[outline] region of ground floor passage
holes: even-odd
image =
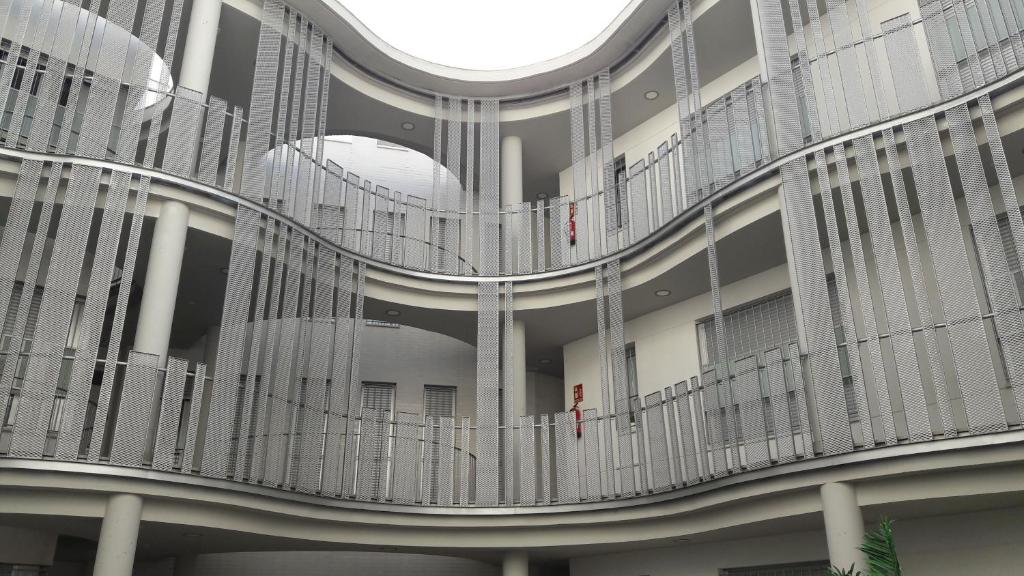
[[[176,556],[165,556],[164,543],[147,540],[146,534],[163,532],[142,528],[133,576],[399,576],[755,576],[825,576],[828,565],[828,544],[824,528],[805,530],[806,524],[797,518],[789,522],[794,532],[777,525],[767,530],[752,525],[745,529],[756,536],[716,540],[714,535],[678,541],[671,545],[568,556],[556,547],[549,550],[533,550],[526,557],[529,572],[521,572],[521,565],[494,558],[494,553],[457,556],[453,550],[438,550],[433,554],[410,554],[387,551],[258,551],[225,553],[193,554],[186,550]],[[1003,576],[1024,574],[1024,503],[1005,497],[985,503],[976,499],[942,503],[940,515],[929,515],[927,503],[878,510],[865,508],[865,528],[870,530],[883,513],[894,518],[896,547],[905,576]],[[8,561],[20,554],[23,564],[0,563],[0,576],[88,576],[93,574],[96,542],[80,537],[60,536],[54,539],[44,532],[3,525],[0,529],[0,548]],[[195,538],[185,533],[181,539]]]

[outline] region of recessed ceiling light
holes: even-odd
[[[548,195],[545,193],[539,193],[535,196],[538,200],[542,200],[547,199]]]
[[[659,297],[663,297],[667,296],[671,294],[671,291],[666,289],[660,289],[655,291],[655,295]]]
[[[415,129],[415,125],[414,123],[409,121],[406,121],[401,124],[402,129],[407,131],[411,131]]]
[[[551,363],[551,359],[549,358],[543,358],[539,360],[540,365],[541,364],[549,364]]]
[[[395,317],[400,316],[401,312],[399,310],[393,309],[389,309],[385,311],[385,315]]]
[[[654,90],[650,90],[644,93],[644,98],[647,100],[654,100],[658,98],[659,96],[659,92]]]

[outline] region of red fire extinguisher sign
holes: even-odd
[[[569,235],[570,245],[574,245],[576,242],[576,203],[572,201],[569,205]]]
[[[583,400],[583,383],[578,383],[573,387],[574,401],[572,409],[575,417],[576,425],[576,433],[578,439],[582,436],[582,411],[579,407],[579,405]]]

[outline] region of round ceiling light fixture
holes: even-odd
[[[660,289],[655,291],[655,295],[659,297],[663,297],[671,295],[671,291],[667,289]]]
[[[659,92],[655,90],[650,90],[644,93],[644,98],[647,100],[652,101],[658,98],[659,96]]]
[[[538,193],[535,197],[539,200],[543,200],[548,198],[548,195],[545,193]]]
[[[410,121],[406,121],[401,124],[401,128],[406,131],[411,131],[415,129],[415,124]]]
[[[387,316],[396,317],[401,315],[401,311],[394,309],[388,309],[384,312]]]
[[[551,363],[551,359],[549,358],[543,358],[539,360],[540,365],[541,364],[549,364]]]

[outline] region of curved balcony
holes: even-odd
[[[1009,57],[1020,52],[1020,33],[952,59],[933,73],[914,48],[917,33],[934,40],[933,13],[916,22],[900,15],[881,34],[811,57],[771,48],[768,82],[750,79],[705,106],[684,85],[694,79],[683,56],[686,17],[669,13],[681,105],[683,130],[620,175],[614,165],[609,131],[592,132],[607,109],[607,77],[582,81],[571,88],[574,196],[497,209],[497,102],[445,100],[457,116],[480,113],[481,182],[489,207],[466,211],[375,188],[368,181],[321,160],[325,92],[305,92],[313,117],[288,126],[262,101],[247,118],[240,107],[178,87],[167,108],[144,113],[151,87],[66,62],[63,72],[39,71],[38,50],[24,48],[36,60],[4,65],[1,78],[32,77],[39,81],[9,84],[3,156],[21,161],[0,249],[6,345],[0,375],[0,398],[7,400],[0,452],[7,459],[102,464],[214,479],[337,500],[420,506],[489,508],[593,503],[666,493],[683,498],[694,485],[807,460],[1017,429],[1024,397],[1019,296],[1008,260],[1024,243],[1024,223],[1009,214],[1010,249],[1001,244],[992,197],[1018,205],[992,101],[1003,94],[1011,105],[1022,76]],[[360,366],[367,270],[475,285],[478,294],[475,416],[433,416],[362,404]],[[207,364],[139,350],[123,336],[150,185],[161,180],[189,197],[212,196],[234,220],[215,372]],[[642,399],[626,387],[622,265],[684,228],[702,235],[719,343],[702,372]],[[506,384],[516,288],[552,275],[595,274],[602,407],[585,409],[578,425],[570,412],[525,416],[499,401],[499,379]],[[734,357],[725,341],[715,224],[728,197],[781,179],[781,218],[790,252],[798,338]],[[835,104],[811,97],[833,63],[850,75],[852,51],[887,61],[889,79],[873,76],[876,98]],[[464,199],[467,186],[457,177],[434,188]],[[973,114],[981,118],[987,145],[984,162],[974,134]],[[951,143],[959,182],[946,169],[944,140]],[[17,284],[43,287],[39,304],[16,289]],[[962,220],[977,237],[973,256],[960,233]],[[330,76],[322,60],[309,66],[314,83]],[[877,246],[868,272],[861,235]],[[990,194],[984,168],[991,168],[999,195]],[[978,288],[972,299],[959,294],[966,282]],[[901,224],[902,245],[894,241],[893,220]],[[886,316],[876,319],[872,296]]]

